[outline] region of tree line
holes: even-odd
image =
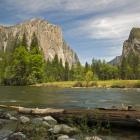
[[[1,55],[0,62],[0,84],[7,85],[28,85],[32,84],[45,82],[60,81],[85,81],[100,80],[121,79],[140,79],[140,58],[132,52],[127,58],[123,57],[122,62],[119,66],[114,66],[105,62],[103,59],[103,61],[99,60],[93,59],[91,65],[86,62],[84,66],[79,63],[75,64],[70,67],[68,62],[66,60],[65,65],[64,65],[61,58],[60,60],[56,54],[53,60],[45,60],[44,57],[43,53],[40,47],[39,46],[38,40],[35,34],[33,34],[31,44],[32,45],[28,46],[27,41],[25,33],[21,41],[16,41],[13,48],[15,48],[10,52],[1,52],[0,57]]]

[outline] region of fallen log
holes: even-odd
[[[43,115],[48,114],[63,113],[64,111],[64,109],[58,109],[48,108],[44,109],[34,108],[29,108],[14,106],[0,105],[0,108],[4,108],[14,110],[20,113],[28,114],[35,115]]]
[[[82,109],[74,109],[70,110],[66,110],[61,114],[52,114],[52,118],[53,117],[61,122],[65,123],[69,121],[69,119],[71,124],[71,121],[76,122],[77,122],[77,124],[81,123],[84,119],[86,122],[86,123],[92,126],[98,124],[96,123],[100,123],[102,125],[108,125],[108,124],[112,126],[113,127],[125,127],[129,128],[136,127],[140,129],[140,111],[136,110],[128,110],[110,109],[92,109],[88,110]]]
[[[0,108],[5,108],[15,110],[20,113],[22,113],[30,115],[50,115],[62,123],[68,123],[70,120],[70,123],[76,123],[77,121],[77,124],[81,123],[80,121],[86,120],[88,124],[93,125],[94,125],[99,122],[106,125],[108,123],[113,126],[126,127],[136,127],[140,128],[140,111],[138,110],[132,110],[114,109],[106,109],[102,108],[98,109],[61,109],[45,108],[47,109],[31,108],[27,108],[14,106],[0,105]]]

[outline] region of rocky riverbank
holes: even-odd
[[[90,136],[88,135],[82,135],[82,130],[80,130],[79,126],[74,126],[74,124],[63,124],[54,119],[53,117],[49,116],[34,116],[19,114],[18,113],[13,111],[11,112],[4,111],[0,111],[0,140],[102,140],[102,138],[95,135]]]
[[[0,140],[138,140],[140,139],[139,128],[138,126],[137,129],[129,128],[126,127],[125,129],[120,127],[114,129],[109,122],[105,124],[101,124],[103,123],[97,119],[97,123],[92,123],[92,119],[91,118],[89,119],[85,117],[79,116],[77,120],[75,116],[68,117],[66,114],[64,114],[58,118],[58,114],[47,115],[27,114],[23,114],[16,111],[10,111],[6,109],[2,109],[1,111],[0,109]],[[96,118],[100,117],[97,114]]]

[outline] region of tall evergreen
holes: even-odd
[[[26,34],[24,33],[22,38],[21,45],[22,46],[26,47],[27,49],[28,46],[27,41]]]
[[[67,81],[69,80],[69,65],[67,61],[65,63],[65,69],[64,73],[65,71],[64,80]]]
[[[90,69],[90,65],[86,62],[85,65],[85,73],[87,73]]]
[[[38,40],[37,37],[35,33],[33,33],[32,39],[30,47],[30,51],[32,54],[36,54],[40,53]]]
[[[16,49],[13,55],[12,70],[12,76],[13,74],[11,81],[12,79],[12,84],[15,85],[26,85],[27,83],[27,74],[28,70],[29,58],[29,54],[25,48],[24,46],[21,46],[17,48]]]

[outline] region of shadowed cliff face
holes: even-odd
[[[43,50],[44,56],[46,60],[52,60],[57,53],[59,59],[62,59],[63,64],[65,64],[65,61],[68,61],[70,66],[73,64],[75,64],[80,61],[79,60],[76,54],[65,42],[63,38],[62,31],[60,27],[55,25],[51,24],[45,20],[37,19],[32,19],[23,23],[8,27],[6,27],[0,26],[0,50],[3,51],[11,51],[13,48],[17,40],[22,39],[24,33],[26,35],[27,41],[28,46],[30,46],[33,34],[34,34],[34,32],[37,37],[39,44],[40,48]]]

